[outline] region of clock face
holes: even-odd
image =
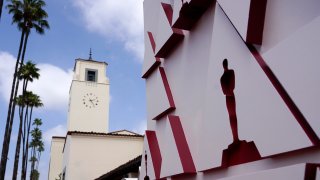
[[[82,102],[85,107],[90,108],[96,108],[94,107],[98,106],[99,102],[99,100],[97,96],[92,93],[86,93],[83,97]]]

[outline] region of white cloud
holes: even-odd
[[[9,100],[10,92],[12,83],[13,73],[15,65],[16,58],[12,55],[6,52],[0,52],[0,90],[1,94],[6,101],[8,102]]]
[[[66,136],[66,127],[63,125],[60,124],[44,132],[43,137],[44,141],[47,146],[45,147],[50,147],[51,142],[52,138],[52,136]]]
[[[71,70],[67,71],[55,66],[48,64],[37,64],[37,66],[40,70],[40,78],[29,84],[29,90],[31,90],[35,93],[39,95],[46,109],[51,109],[66,110],[68,104],[69,90],[72,78],[72,74],[73,74]],[[14,56],[6,52],[0,52],[0,94],[8,103],[10,94],[12,82],[12,78],[16,59]]]
[[[96,32],[104,36],[108,40],[115,38],[123,42],[125,48],[129,51],[134,53],[138,58],[140,62],[142,62],[144,49],[143,38],[143,0],[78,0],[72,0],[74,6],[78,8],[80,11],[83,19],[86,24],[86,28],[92,32]]]
[[[37,81],[36,79],[31,85],[30,83],[30,89],[40,96],[44,104],[45,108],[54,109],[62,109],[66,110],[68,105],[69,95],[69,90],[73,74],[72,70],[70,70],[66,71],[58,67],[48,64],[39,64],[38,67],[40,70],[40,77]]]

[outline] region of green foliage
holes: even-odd
[[[33,171],[32,169],[31,175],[32,173],[32,178],[31,176],[30,180],[39,180],[40,172],[39,174],[38,170],[34,169]]]
[[[31,91],[24,91],[26,92],[22,95],[19,95],[15,100],[18,106],[23,107],[27,106],[30,107],[37,107],[35,108],[43,106],[43,104],[40,98],[41,97],[35,94]]]
[[[45,30],[50,28],[49,24],[47,20],[48,16],[47,12],[43,9],[46,5],[44,0],[8,0],[8,5],[5,7],[9,10],[9,14],[12,14],[12,24],[16,24],[21,33],[20,43],[14,72],[11,91],[8,110],[7,119],[5,127],[5,133],[3,139],[3,143],[1,156],[0,169],[0,180],[5,178],[6,167],[7,163],[10,144],[10,140],[11,136],[15,111],[16,102],[19,102],[21,106],[19,107],[24,107],[23,102],[17,99],[17,94],[19,86],[18,76],[18,72],[20,72],[20,77],[22,77],[23,70],[22,67],[26,50],[29,35],[32,29],[35,29],[37,33],[44,34]],[[20,146],[21,145],[17,146],[16,151],[14,167],[12,179],[17,179],[17,174],[19,158]],[[25,91],[29,80],[31,82],[39,77],[35,74],[21,78],[24,80],[23,87],[23,91]],[[21,178],[22,180],[26,179],[27,159],[28,158],[23,159],[22,168]],[[21,139],[21,130],[19,125],[19,136],[17,139],[17,144]],[[28,155],[28,147],[22,156],[27,157]],[[0,0],[0,14],[1,16],[2,4],[3,0]],[[32,107],[37,107],[42,106],[42,102],[41,104],[33,104]],[[23,113],[23,108],[18,110]],[[25,64],[28,65],[32,65],[31,61],[30,63]],[[28,134],[29,130],[26,132],[23,134]],[[36,73],[34,71],[29,73]],[[26,147],[28,144],[26,142]],[[31,112],[32,115],[32,109]],[[30,117],[31,120],[31,114]]]
[[[39,68],[36,67],[36,64],[32,63],[29,59],[26,64],[22,65],[23,66],[19,69],[18,74],[20,80],[25,80],[31,82],[33,82],[34,79],[38,79],[40,75],[39,72]]]
[[[38,118],[35,118],[33,122],[34,128],[31,132],[31,137],[32,137],[31,141],[29,145],[29,148],[31,148],[31,157],[29,160],[31,163],[31,168],[30,179],[32,180],[36,180],[39,176],[39,172],[37,171],[41,155],[41,154],[44,150],[44,144],[42,138],[42,132],[39,127],[42,125],[42,120]],[[35,174],[36,173],[38,174]]]
[[[28,32],[32,29],[34,28],[39,34],[44,34],[44,29],[49,29],[49,25],[46,19],[47,19],[48,15],[44,9],[42,8],[47,4],[42,0],[10,0],[11,3],[6,6],[9,11],[9,14],[13,14],[12,23],[13,24],[17,24],[18,29],[22,31]]]

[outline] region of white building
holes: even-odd
[[[49,168],[49,180],[54,180],[59,178],[69,180],[85,180],[97,178],[138,156],[142,154],[143,136],[136,133],[125,130],[112,132],[108,132],[109,114],[109,81],[106,75],[106,71],[107,63],[95,61],[90,58],[88,60],[80,59],[76,59],[74,70],[74,77],[70,89],[70,93],[68,117],[68,131],[65,137],[53,137],[51,145],[51,156]]]
[[[320,113],[319,109],[320,95],[320,59],[320,35],[320,1],[316,0],[144,0],[144,28],[145,52],[142,75],[146,79],[147,107],[147,129],[144,147],[148,157],[147,163],[142,159],[140,179],[148,175],[150,179],[203,180],[221,179],[225,180],[284,179],[296,180],[320,178],[320,135]]]

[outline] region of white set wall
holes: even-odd
[[[241,23],[249,17],[244,12],[249,1],[242,4],[232,2],[228,0],[212,1],[210,6],[197,22],[190,31],[184,30],[184,39],[174,47],[166,57],[162,57],[160,66],[164,68],[172,94],[176,109],[157,120],[152,120],[155,116],[165,111],[170,105],[159,70],[155,68],[146,78],[147,98],[147,115],[148,129],[156,132],[162,158],[161,173],[160,177],[171,179],[180,178],[175,176],[184,173],[171,127],[166,115],[175,115],[180,117],[181,122],[197,173],[188,177],[188,179],[216,179],[237,176],[241,179],[246,179],[246,174],[259,173],[249,177],[265,177],[265,179],[273,179],[261,171],[267,171],[271,174],[276,174],[280,171],[297,179],[300,175],[295,176],[296,168],[304,170],[305,163],[320,163],[320,154],[319,145],[312,153],[304,149],[314,146],[270,80],[248,48],[243,37],[245,32]],[[320,98],[319,60],[320,28],[320,1],[314,0],[268,0],[266,10],[262,45],[254,45],[258,51],[318,137],[320,136],[319,106]],[[272,160],[263,160],[230,167],[218,171],[213,169],[221,166],[222,153],[232,142],[232,136],[225,99],[220,83],[220,79],[223,73],[222,61],[226,58],[229,62],[229,68],[235,71],[236,84],[235,93],[237,108],[238,127],[240,139],[254,142],[263,158],[268,158]],[[171,4],[174,10],[173,15],[177,16],[181,4],[174,1],[144,0],[145,44],[145,57],[143,67],[143,75],[151,66],[156,52],[152,50],[147,32],[152,32],[157,50],[166,40],[161,32],[169,32],[168,27],[163,25],[166,19],[160,2]],[[155,177],[149,144],[145,141],[144,148],[148,154],[148,174],[153,180]],[[297,154],[284,156],[283,159],[272,161],[273,156],[298,150]],[[144,159],[140,179],[145,175]],[[258,167],[250,170],[244,170],[251,167]],[[290,160],[297,156],[298,160]],[[269,169],[280,168],[274,171]],[[279,175],[277,179],[285,176]]]

